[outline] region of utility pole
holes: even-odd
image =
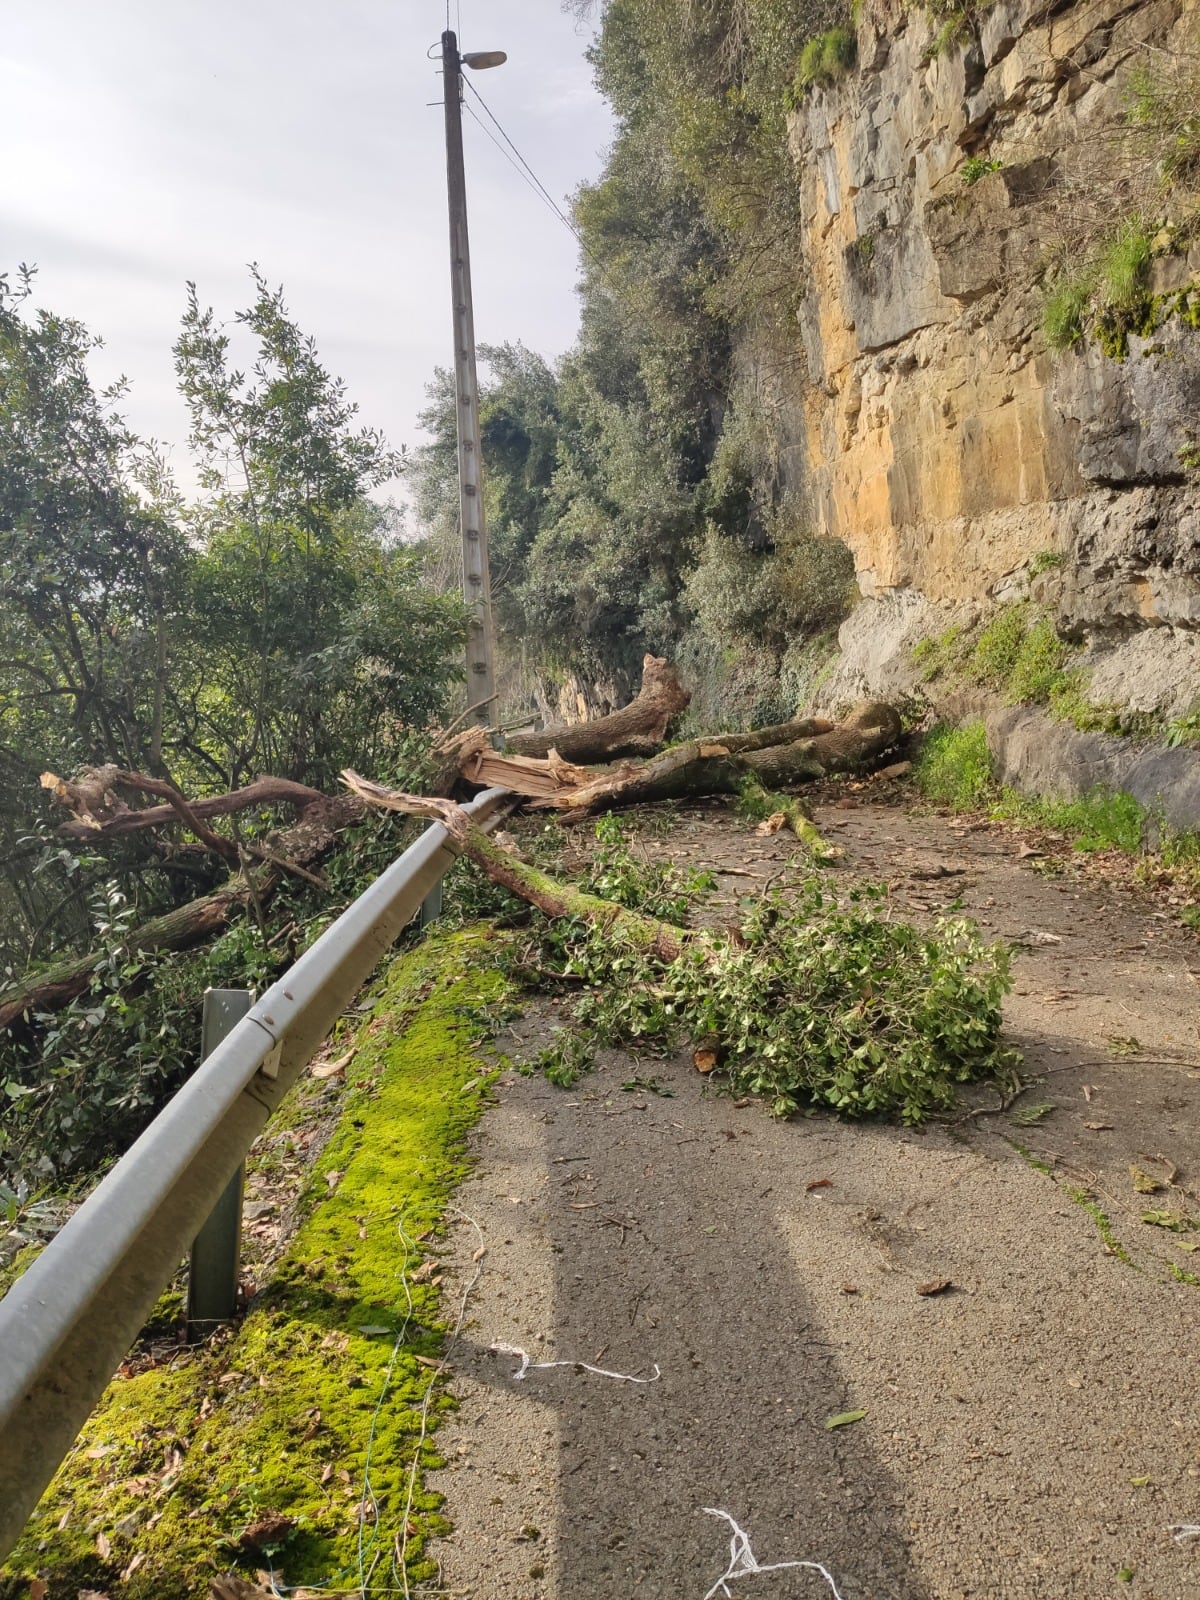
[[[464,599],[470,616],[466,653],[467,706],[475,706],[474,720],[486,726],[496,718],[494,645],[487,535],[483,493],[480,427],[461,116],[461,63],[454,31],[445,31],[442,40],[457,424]],[[468,66],[500,64],[482,55],[466,58]]]

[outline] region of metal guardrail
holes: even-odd
[[[337,920],[262,997],[206,1059],[0,1303],[0,1561],[10,1552],[49,1481],[262,1128],[353,996],[460,853],[442,825],[434,822]],[[464,808],[478,823],[493,819],[509,797],[504,790],[488,790]]]

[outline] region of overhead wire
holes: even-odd
[[[624,302],[640,316],[648,317],[651,313],[649,305],[639,305],[629,291],[629,286],[622,283],[611,274],[606,265],[590,247],[577,225],[560,207],[477,90],[464,75],[462,81],[465,88],[480,105],[500,135],[500,140],[478,115],[465,97],[462,103],[474,121],[483,131],[522,180],[573,236],[581,251],[616,297]]]

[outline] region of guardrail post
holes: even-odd
[[[419,913],[419,926],[423,929],[428,926],[442,915],[443,905],[443,881],[439,881],[422,902]]]
[[[236,1311],[240,1269],[243,1188],[245,1169],[243,1164],[232,1178],[194,1240],[189,1259],[187,1314],[187,1334],[190,1341],[205,1336],[217,1324],[232,1319]],[[208,988],[203,995],[201,1059],[207,1058],[249,1011],[255,998],[251,990]]]

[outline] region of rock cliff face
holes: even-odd
[[[851,546],[866,603],[847,626],[840,681],[875,690],[916,638],[993,601],[1032,592],[1055,607],[1061,631],[1086,650],[1096,696],[1175,714],[1200,698],[1200,355],[1200,243],[1154,257],[1149,286],[1163,312],[1143,337],[1131,332],[1123,359],[1088,341],[1066,352],[1051,351],[1041,330],[1042,281],[1050,261],[1072,247],[1081,213],[1122,205],[1113,169],[1130,72],[1139,63],[1198,48],[1199,0],[1083,0],[1064,6],[1039,0],[999,0],[981,15],[976,36],[930,57],[934,28],[923,11],[886,1],[858,26],[858,67],[841,81],[812,91],[791,119],[792,150],[802,176],[810,288],[800,319],[809,375],[804,421],[809,495],[819,527]]]

